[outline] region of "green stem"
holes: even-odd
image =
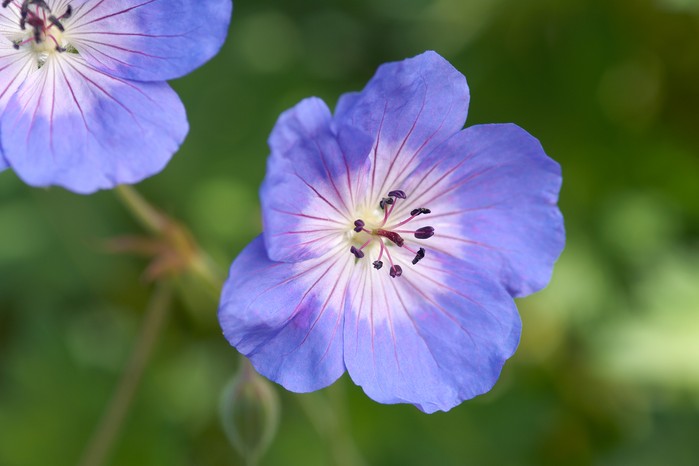
[[[130,408],[144,372],[158,338],[163,328],[170,306],[172,295],[172,289],[169,282],[159,282],[156,288],[147,308],[142,328],[122,376],[108,405],[82,456],[79,466],[100,466],[105,462],[113,445],[119,434]]]
[[[145,229],[152,233],[163,233],[167,225],[167,219],[156,209],[149,203],[130,185],[119,185],[114,191],[127,208],[131,211],[134,216],[142,225]]]

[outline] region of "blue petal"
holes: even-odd
[[[123,78],[145,81],[157,81],[176,78],[189,73],[216,55],[226,38],[232,11],[232,0],[208,0],[204,1],[184,0],[83,0],[79,2],[73,2],[74,12],[72,17],[64,21],[66,31],[64,36],[91,65],[108,71]]]
[[[353,93],[342,97],[338,103],[336,117],[337,125],[355,127],[371,135],[375,142],[370,158],[373,165],[369,174],[369,197],[376,202],[389,191],[403,188],[399,183],[401,176],[413,169],[419,162],[420,154],[426,154],[453,134],[463,128],[466,119],[469,100],[469,90],[464,76],[443,58],[434,52],[426,52],[411,59],[382,65],[360,94]]]
[[[26,49],[19,50],[15,50],[10,40],[0,40],[0,84],[0,116],[3,113],[9,101],[19,87],[29,75],[33,71],[37,71],[36,62],[33,54]],[[16,15],[7,8],[0,8],[0,28],[12,30],[13,27],[19,30]],[[0,146],[0,171],[6,170],[10,166],[4,158],[2,149]]]
[[[1,121],[1,139],[5,158],[20,177],[30,185],[39,186],[58,185],[78,193],[89,193],[124,183],[135,183],[162,170],[182,142],[188,130],[184,108],[174,91],[165,83],[137,83],[110,76],[86,64],[82,58],[73,54],[66,53],[51,55],[45,65],[27,79],[8,104]]]
[[[232,345],[249,358],[259,373],[295,392],[306,392],[323,388],[338,379],[345,371],[342,354],[344,317],[342,311],[345,293],[346,274],[342,272],[352,255],[344,254],[328,261],[315,260],[294,264],[272,262],[267,257],[262,237],[258,237],[240,254],[231,267],[229,277],[224,286],[219,311],[219,320],[225,336]]]
[[[342,239],[344,233],[351,230],[354,220],[353,215],[358,198],[362,198],[364,193],[363,182],[364,178],[356,175],[358,170],[366,165],[368,152],[371,146],[371,139],[362,133],[348,128],[341,129],[339,135],[332,126],[330,111],[322,100],[310,97],[281,115],[269,139],[271,154],[268,160],[267,175],[260,192],[263,215],[265,240],[270,258],[277,261],[298,261],[320,256]]]
[[[561,184],[561,167],[545,154],[539,142],[525,131],[514,124],[474,126],[460,132],[426,157],[421,166],[408,177],[406,183],[412,196],[411,201],[431,209],[433,213],[425,217],[436,232],[430,243],[481,268],[488,270],[504,284],[513,296],[523,296],[539,290],[546,286],[551,277],[553,265],[564,247],[565,236],[562,216],[556,204]]]
[[[403,263],[403,275],[394,279],[387,274],[367,267],[365,274],[357,274],[350,283],[351,297],[347,302],[345,321],[345,363],[352,380],[362,387],[368,396],[382,403],[410,403],[429,413],[439,410],[446,411],[465,400],[489,391],[498,378],[504,363],[514,352],[519,341],[521,323],[512,298],[495,278],[447,255],[432,251],[416,266]]]

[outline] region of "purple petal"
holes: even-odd
[[[88,193],[126,183],[134,183],[161,171],[182,142],[188,130],[184,108],[174,91],[165,83],[137,83],[110,76],[89,66],[80,56],[65,53],[51,55],[43,67],[27,79],[9,102],[1,121],[1,139],[5,158],[20,177],[30,185],[39,186],[58,185],[79,193]]]
[[[259,373],[295,392],[306,392],[316,390],[331,384],[344,373],[342,329],[344,318],[342,311],[346,292],[348,265],[355,260],[349,253],[325,260],[317,259],[295,264],[272,262],[267,257],[262,237],[257,237],[235,260],[223,289],[219,313],[219,320],[226,339],[251,361]]]
[[[435,236],[425,243],[468,261],[475,266],[488,270],[501,281],[514,296],[523,296],[539,290],[549,282],[554,262],[562,251],[565,240],[563,220],[557,204],[561,181],[560,166],[545,154],[539,142],[525,131],[514,124],[474,126],[463,130],[426,157],[422,165],[407,178],[406,185],[412,202],[431,209],[432,213],[424,218],[435,228]]]
[[[20,50],[15,50],[10,40],[0,40],[0,84],[0,116],[4,111],[8,102],[22,83],[29,75],[33,71],[37,70],[35,58],[26,49]],[[13,13],[7,9],[0,8],[0,28],[4,30],[14,27],[18,29],[17,19]],[[0,146],[0,172],[6,169],[10,166],[4,158],[2,149]]]
[[[345,322],[345,363],[352,379],[372,398],[382,403],[412,403],[425,412],[446,411],[463,401],[488,391],[497,380],[505,360],[513,354],[519,341],[521,323],[511,296],[493,277],[446,255],[433,251],[417,265],[399,261],[404,271],[401,277],[391,278],[389,274],[366,267],[364,273],[359,273],[350,281],[351,297],[347,300]]]
[[[358,199],[363,197],[365,177],[357,176],[357,170],[367,165],[367,156],[372,141],[363,134],[346,128],[338,136],[331,126],[331,112],[322,100],[310,97],[281,115],[269,140],[271,152],[267,167],[267,175],[261,189],[261,199],[263,215],[265,240],[270,258],[277,261],[296,261],[320,256],[343,240],[343,233],[352,230],[357,219],[353,217]],[[346,150],[341,150],[339,141],[353,140]]]
[[[30,74],[37,70],[36,61],[33,55],[28,49],[15,50],[9,40],[0,37],[0,115],[3,112],[8,102],[19,87]],[[0,25],[4,25],[4,21],[0,21]],[[0,13],[5,10],[0,7]]]
[[[466,119],[469,99],[469,91],[464,76],[443,58],[434,52],[426,52],[411,59],[382,65],[375,75],[360,94],[353,93],[342,97],[338,104],[336,119],[338,126],[351,126],[362,130],[371,135],[375,142],[370,158],[373,164],[368,177],[370,198],[378,200],[390,190],[403,188],[400,182],[403,176],[419,164],[420,153],[424,155],[463,127]]]
[[[209,0],[203,1],[185,0],[82,0],[72,2],[74,9],[72,17],[64,22],[66,31],[64,36],[91,65],[108,71],[123,78],[145,81],[157,81],[176,78],[190,72],[210,59],[218,52],[226,37],[232,10],[232,0]]]

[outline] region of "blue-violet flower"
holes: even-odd
[[[328,386],[346,372],[372,398],[383,403],[412,403],[425,412],[448,409],[491,388],[519,343],[521,324],[513,299],[544,288],[564,244],[564,228],[557,202],[561,182],[560,165],[548,158],[537,140],[514,124],[480,125],[463,129],[470,95],[465,78],[437,53],[427,52],[409,60],[382,65],[362,92],[342,95],[333,117],[327,106],[317,98],[307,99],[281,115],[269,139],[271,152],[261,193],[264,233],[245,248],[233,263],[220,301],[219,320],[227,340],[249,359],[260,373],[292,391],[305,392]]]
[[[188,133],[187,117],[181,101],[165,80],[180,77],[204,63],[217,53],[226,37],[232,8],[230,0],[3,0],[0,17],[0,170],[10,167],[28,184],[36,186],[58,185],[79,193],[88,193],[126,183],[135,183],[162,170]]]

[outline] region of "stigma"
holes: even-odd
[[[63,34],[66,29],[63,21],[71,17],[73,13],[72,5],[68,4],[62,12],[58,13],[53,12],[45,0],[2,0],[2,7],[14,9],[17,14],[19,31],[22,38],[11,41],[16,51],[28,46],[37,56],[37,60],[39,67],[43,64],[50,53],[62,53],[68,51],[68,45],[64,39]]]
[[[365,259],[365,251],[371,244],[378,244],[379,248],[378,256],[372,261],[373,269],[381,270],[384,264],[383,260],[387,260],[389,275],[393,278],[400,277],[403,273],[402,267],[394,262],[390,249],[394,250],[393,254],[407,254],[411,257],[407,260],[415,265],[425,258],[426,251],[419,243],[415,249],[410,243],[415,239],[424,240],[431,238],[435,233],[435,229],[431,226],[421,226],[413,229],[405,226],[415,221],[417,217],[431,213],[430,209],[423,207],[413,208],[407,218],[397,221],[391,218],[398,203],[406,202],[408,198],[405,192],[401,190],[392,190],[383,198],[379,202],[379,208],[383,213],[383,219],[374,227],[368,227],[365,219],[356,219],[353,223],[352,231],[355,243],[350,248],[350,253],[354,255],[357,260]]]

